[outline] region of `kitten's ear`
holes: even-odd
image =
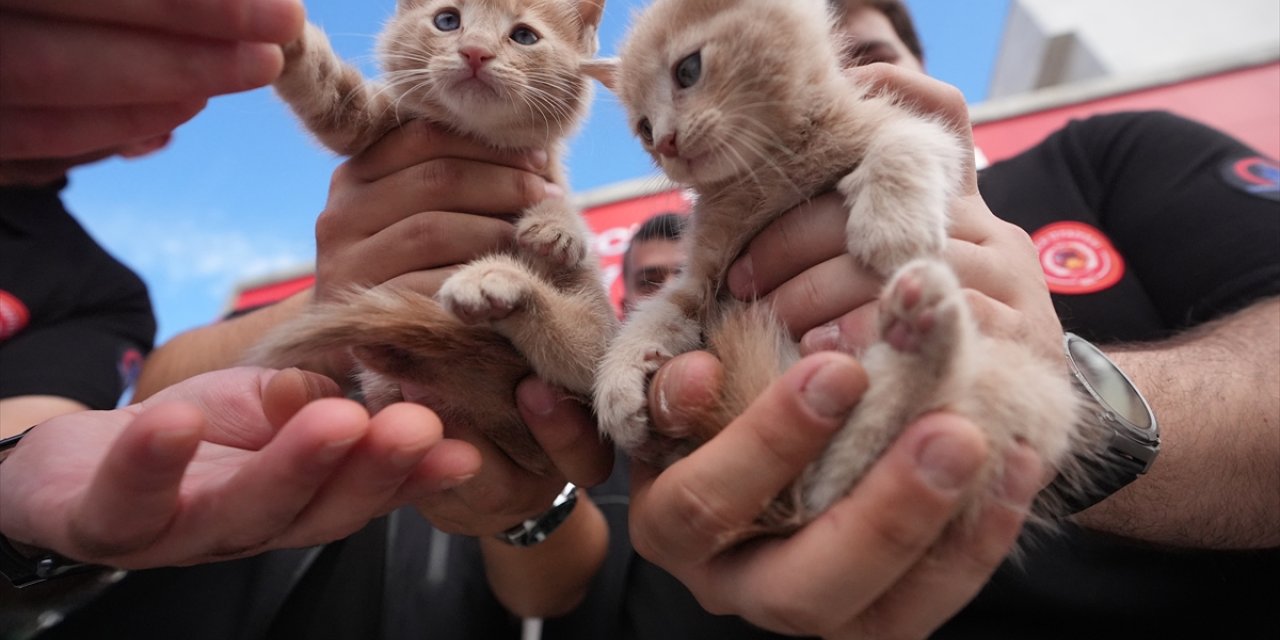
[[[583,25],[598,28],[601,20],[605,4],[605,0],[578,0],[578,10]]]
[[[583,61],[580,66],[580,72],[599,81],[611,91],[615,90],[616,78],[619,61],[617,58],[599,58]]]

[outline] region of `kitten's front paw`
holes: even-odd
[[[600,430],[624,450],[630,453],[637,449],[649,439],[648,398],[648,385],[650,378],[672,355],[656,345],[649,345],[642,348],[631,350],[616,349],[607,354],[599,370],[595,387],[594,400]]]
[[[522,218],[516,229],[516,237],[518,246],[530,255],[560,268],[572,268],[582,263],[587,257],[587,248],[586,241],[577,227],[546,216]]]
[[[946,346],[947,342],[956,340],[961,310],[964,300],[958,282],[949,267],[939,261],[924,259],[908,263],[897,272],[887,286],[880,321],[882,338],[898,351],[912,353],[930,352]]]
[[[472,324],[501,320],[509,316],[526,303],[532,291],[529,274],[511,265],[502,263],[482,262],[467,266],[446,280],[437,294],[437,298],[444,307],[465,323]]]

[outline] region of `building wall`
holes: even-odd
[[[1103,77],[1147,73],[1230,58],[1280,46],[1280,2],[1270,0],[1120,0],[1015,0],[1011,5],[990,91],[991,98],[1013,95],[1040,88]]]

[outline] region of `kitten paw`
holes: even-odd
[[[538,219],[525,218],[517,225],[516,238],[518,246],[529,255],[557,267],[564,268],[574,267],[582,263],[587,257],[587,243],[577,228],[562,224],[555,220],[543,217]]]
[[[445,308],[465,323],[472,324],[502,320],[524,306],[532,292],[528,274],[511,265],[499,263],[479,263],[467,266],[446,280],[437,294],[437,298]]]
[[[950,269],[943,263],[931,260],[917,260],[902,267],[886,287],[884,307],[880,320],[882,338],[899,352],[918,353],[934,350],[938,346],[956,338],[956,327],[959,321],[960,307],[964,303],[959,284]]]
[[[647,345],[637,349],[615,350],[606,355],[598,373],[595,388],[594,399],[600,431],[628,452],[633,452],[649,439],[648,398],[648,386],[650,378],[672,355],[656,345]]]

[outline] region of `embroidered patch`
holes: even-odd
[[[126,389],[134,385],[140,375],[144,361],[144,357],[138,349],[130,347],[125,350],[121,355],[117,364],[118,370],[122,384],[122,389]]]
[[[1253,156],[1244,158],[1231,160],[1224,164],[1221,171],[1222,177],[1232,186],[1253,195],[1275,201],[1280,201],[1280,164],[1272,160],[1258,156]]]
[[[21,331],[29,324],[30,314],[24,303],[15,296],[4,290],[0,290],[0,341],[7,340]]]
[[[1081,295],[1102,291],[1116,284],[1124,274],[1124,262],[1109,240],[1101,231],[1087,224],[1067,221],[1050,224],[1034,233],[1032,239],[1038,251],[1041,265],[1051,292],[1060,294]]]

